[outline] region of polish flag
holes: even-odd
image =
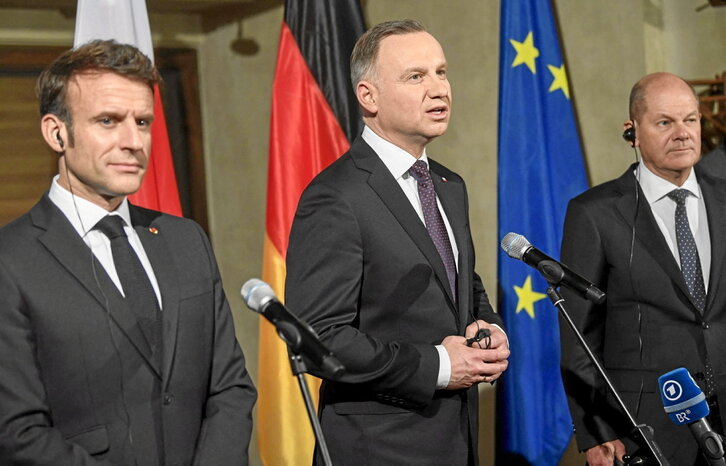
[[[74,41],[75,48],[89,41],[99,39],[114,39],[118,42],[134,45],[154,62],[153,48],[145,0],[78,0]],[[129,197],[130,201],[136,205],[174,215],[181,216],[182,212],[165,118],[158,84],[154,89],[154,110],[155,118],[151,127],[152,139],[151,155],[146,175],[139,191]]]

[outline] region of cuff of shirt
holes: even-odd
[[[435,347],[438,352],[439,356],[439,369],[436,387],[436,389],[446,389],[449,384],[451,376],[451,364],[449,356],[447,351],[443,345],[436,345]]]

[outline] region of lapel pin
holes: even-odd
[[[443,177],[441,177],[442,181],[444,182],[448,182],[447,178]]]
[[[149,230],[149,232],[155,235],[157,235],[159,233],[158,229],[154,227],[151,227],[147,230]]]

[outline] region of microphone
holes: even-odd
[[[311,326],[299,319],[293,314],[277,299],[273,290],[267,283],[258,279],[250,279],[242,286],[241,295],[246,305],[253,311],[261,314],[276,327],[279,335],[290,347],[293,353],[304,355],[311,359],[326,376],[334,377],[343,373],[345,368],[323,344]]]
[[[677,425],[687,425],[698,444],[701,451],[711,465],[725,465],[723,441],[719,434],[713,431],[706,417],[709,413],[709,408],[704,394],[695,382],[686,368],[681,367],[659,377],[658,381],[661,397],[665,411],[673,422]]]
[[[511,257],[522,261],[538,270],[555,284],[561,284],[577,292],[584,298],[601,305],[607,296],[593,284],[579,275],[573,272],[563,264],[556,261],[531,245],[524,236],[511,232],[502,237],[501,248]]]

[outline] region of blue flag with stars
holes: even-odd
[[[523,235],[535,246],[554,258],[558,258],[563,224],[568,201],[588,187],[568,82],[550,0],[506,0],[501,2],[498,142],[498,201],[499,239],[511,231]],[[509,257],[500,249],[498,263],[499,293],[499,310],[504,320],[511,350],[510,365],[498,386],[497,401],[497,464],[557,465],[572,436],[572,424],[560,374],[558,312],[546,295],[547,284],[536,269]]]

